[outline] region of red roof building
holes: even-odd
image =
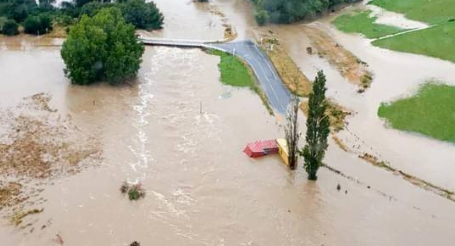
[[[270,154],[274,154],[278,153],[279,148],[277,143],[275,139],[271,140],[267,140],[252,142],[253,143],[248,143],[244,150],[244,154],[245,153],[250,157],[254,158],[264,156]]]

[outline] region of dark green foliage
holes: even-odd
[[[326,81],[325,75],[320,70],[313,84],[313,91],[309,96],[309,105],[307,123],[306,144],[301,154],[304,158],[304,167],[308,175],[308,179],[313,180],[317,180],[317,172],[322,163],[326,150],[328,146],[327,139],[330,132],[329,128],[330,124],[329,119],[326,115],[326,111],[328,104],[325,95],[326,89],[325,85]]]
[[[255,15],[256,22],[261,26],[265,25],[268,20],[269,17],[267,11],[263,10],[260,10],[256,12]]]
[[[65,1],[61,3],[61,11],[63,15],[68,16],[72,18],[76,18],[79,16],[81,9],[82,8],[75,6],[77,5],[71,2],[70,2]]]
[[[35,34],[39,35],[40,34],[44,34],[50,32],[52,29],[52,21],[51,17],[47,14],[40,14],[38,15],[32,15],[28,16],[23,25],[24,25],[24,29],[25,33],[31,34]]]
[[[129,201],[130,200],[137,200],[141,198],[145,197],[145,191],[142,187],[141,183],[131,185],[126,182],[124,182],[121,187],[120,190],[122,194],[128,194]]]
[[[134,27],[126,23],[122,16],[121,11],[117,8],[105,8],[92,18],[85,15],[81,18],[79,22],[71,28],[69,35],[62,48],[61,54],[66,66],[65,72],[74,84],[85,85],[91,84],[97,81],[106,81],[112,84],[123,82],[128,79],[136,76],[141,64],[141,57],[144,51],[143,44],[139,43],[135,34]]]
[[[75,5],[80,8],[81,7],[85,5],[86,4],[90,3],[91,2],[95,2],[92,0],[74,0]]]
[[[145,29],[161,29],[163,22],[164,18],[162,14],[156,6],[154,2],[145,2],[145,0],[128,0],[128,1],[121,3],[120,6],[124,17],[127,22],[134,25],[136,28]]]
[[[1,26],[1,33],[8,36],[11,36],[19,34],[18,27],[19,27],[15,20],[6,20]]]
[[[257,6],[257,10],[256,19],[258,20],[258,24],[263,24],[267,22],[278,23],[290,23],[304,19],[305,17],[317,14],[327,10],[337,4],[342,3],[358,2],[360,0],[253,0]],[[264,21],[265,15],[260,11],[265,11],[267,19]]]
[[[82,15],[89,15],[87,16],[92,17],[94,16],[103,8],[111,6],[108,2],[107,4],[96,1],[92,2],[91,2],[84,5],[82,7],[79,14]]]
[[[127,23],[133,24],[136,28],[145,29],[158,29],[162,28],[164,18],[162,14],[153,2],[147,2],[144,0],[119,0],[111,2],[110,0],[86,0],[64,1],[60,4],[60,9],[53,6],[56,0],[39,0],[39,5],[33,0],[0,0],[0,17],[5,17],[2,19],[12,19],[24,26],[26,32],[32,34],[43,34],[52,29],[52,22],[59,25],[68,26],[74,23],[84,15],[91,17],[95,16],[101,9],[115,7],[121,9],[123,17],[125,18]]]
[[[14,19],[15,21],[19,23],[25,20],[30,13],[38,8],[38,6],[34,0],[0,0],[0,16],[4,16],[10,19]]]
[[[75,17],[81,16],[85,14],[91,17],[95,16],[101,9],[112,7],[117,7],[121,9],[123,17],[125,18],[126,22],[131,24],[140,29],[161,29],[163,23],[164,17],[157,7],[154,2],[147,2],[144,0],[121,0],[114,3],[94,1],[83,1],[79,2],[80,6],[77,4],[66,4],[62,7],[64,12],[68,15]]]

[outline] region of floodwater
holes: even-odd
[[[275,117],[269,115],[259,98],[248,89],[237,89],[220,84],[217,65],[219,58],[195,49],[179,49],[160,47],[147,47],[137,81],[128,86],[114,87],[102,84],[86,87],[72,86],[63,74],[63,66],[58,47],[41,47],[11,49],[3,46],[0,52],[0,108],[14,108],[24,97],[44,92],[52,96],[51,107],[56,108],[61,116],[70,115],[73,123],[84,132],[97,137],[103,151],[101,161],[76,174],[55,180],[39,195],[45,199],[43,212],[26,218],[32,225],[24,229],[14,227],[5,219],[0,219],[0,245],[54,246],[56,235],[60,235],[66,245],[127,245],[136,240],[145,245],[418,245],[453,245],[455,225],[455,203],[412,185],[388,172],[365,163],[352,154],[345,153],[331,142],[326,158],[328,164],[342,170],[351,180],[322,168],[317,182],[308,182],[301,167],[295,172],[288,171],[276,156],[256,160],[249,159],[242,152],[245,143],[252,140],[282,137],[282,130]],[[368,62],[377,75],[377,79],[367,93],[361,96],[355,94],[355,88],[345,81],[332,79],[336,72],[329,72],[329,93],[359,113],[351,121],[349,130],[355,130],[380,152],[393,157],[397,153],[385,151],[396,141],[447,146],[435,141],[387,129],[372,111],[381,102],[407,93],[419,83],[409,78],[397,86],[385,85],[392,72],[386,70],[387,62],[398,63],[395,59],[388,60],[390,55],[406,56],[369,47],[363,54],[353,46],[367,43],[358,37],[334,33],[343,42],[353,42],[349,48]],[[125,179],[132,183],[141,182],[147,194],[143,200],[131,202],[118,191]],[[220,10],[226,7],[229,20],[238,20],[252,9],[238,9],[245,5],[221,1]],[[190,2],[174,0],[172,5],[161,5],[164,13],[189,8]],[[415,165],[412,170],[426,169],[408,161],[413,146],[401,146],[399,157]],[[166,24],[169,30],[177,30],[187,24],[177,21]],[[212,17],[202,13],[189,17],[204,23]],[[309,70],[313,72],[327,64],[318,60]],[[299,58],[305,51],[297,48],[293,55]],[[215,32],[204,37],[216,38],[219,33]],[[383,140],[377,136],[388,136],[393,138]],[[402,81],[404,74],[392,81]],[[369,127],[380,132],[362,130]],[[375,63],[374,56],[383,53]],[[336,190],[337,184],[341,184],[341,191]],[[297,32],[292,37],[302,38]],[[443,177],[436,177],[442,183]],[[412,78],[420,77],[413,73]]]
[[[425,28],[429,26],[428,24],[421,22],[408,19],[402,14],[397,13],[389,11],[374,5],[368,5],[368,9],[372,11],[371,15],[377,18],[375,22],[375,23],[398,27],[404,29],[414,29]]]
[[[417,91],[420,85],[426,81],[434,79],[442,81],[448,84],[455,85],[455,64],[430,57],[392,51],[378,48],[371,45],[369,40],[355,34],[346,34],[339,31],[329,23],[338,15],[332,15],[313,23],[269,27],[280,37],[294,61],[309,78],[314,78],[318,70],[324,70],[328,80],[328,95],[343,106],[355,112],[354,116],[350,117],[347,129],[338,134],[345,143],[359,154],[368,153],[375,155],[381,160],[389,162],[392,166],[437,185],[450,190],[455,190],[455,180],[452,175],[455,171],[455,145],[426,137],[419,134],[400,131],[389,128],[386,123],[377,116],[377,110],[382,102],[387,102],[411,95]],[[367,64],[374,75],[374,80],[370,88],[363,94],[358,94],[355,86],[348,83],[335,68],[330,65],[326,60],[315,55],[308,55],[304,50],[312,45],[304,30],[306,25],[319,29],[329,34],[332,38]],[[352,11],[351,7],[345,11]]]

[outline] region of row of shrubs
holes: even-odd
[[[63,1],[60,7],[54,7],[55,0],[40,0],[39,5],[33,0],[14,0],[0,1],[0,33],[11,36],[19,34],[20,26],[22,26],[25,33],[38,35],[47,33],[52,30],[53,23],[57,23],[63,26],[68,26],[73,24],[84,15],[95,16],[102,8],[112,7],[116,7],[120,9],[127,23],[129,23],[140,29],[161,29],[164,19],[162,14],[153,2],[147,2],[144,0],[117,0],[114,2],[90,0],[76,0],[71,2]]]
[[[24,31],[25,33],[37,35],[46,33],[52,30],[52,20],[50,16],[46,14],[41,14],[37,15],[31,15],[27,17],[23,23]],[[0,25],[0,33],[5,34],[3,35],[11,36],[19,34],[19,24],[13,19],[7,19],[1,16]]]

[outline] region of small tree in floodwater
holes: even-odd
[[[301,154],[304,158],[304,167],[308,175],[308,180],[317,180],[317,172],[322,163],[327,147],[328,147],[327,140],[330,131],[329,129],[330,125],[329,118],[326,116],[327,102],[325,95],[326,89],[325,85],[326,79],[323,71],[319,71],[313,84],[313,90],[309,97],[309,103],[308,116],[306,124],[307,125],[306,140],[306,144]]]
[[[298,115],[299,105],[300,101],[298,97],[294,95],[291,99],[290,103],[288,107],[287,116],[287,123],[285,127],[285,136],[288,147],[288,161],[290,169],[294,170],[296,168],[298,161],[298,144],[300,136],[298,132]]]

